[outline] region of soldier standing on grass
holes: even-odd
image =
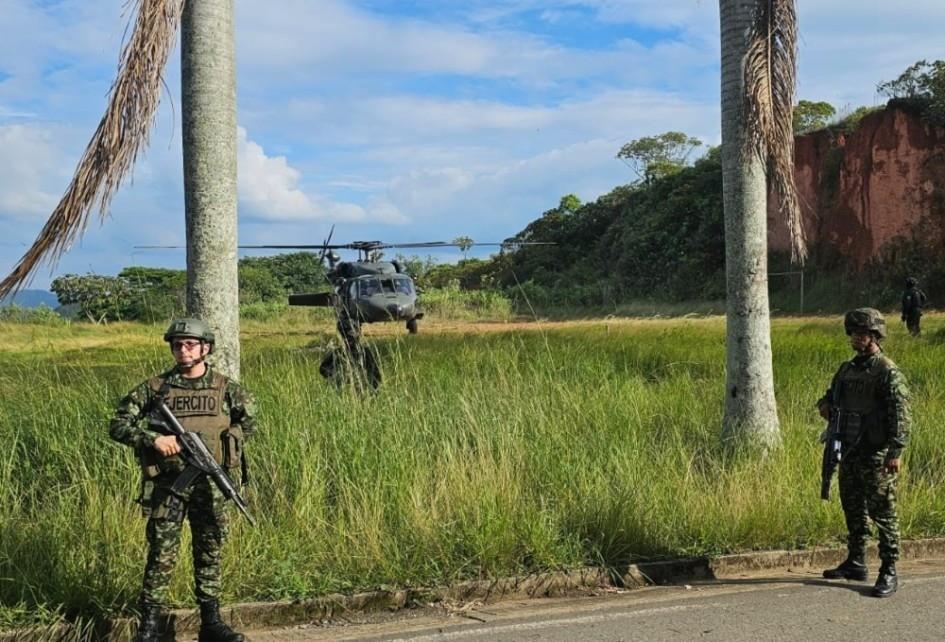
[[[222,546],[227,533],[228,520],[224,496],[204,474],[180,495],[171,492],[172,485],[185,466],[178,455],[182,450],[175,436],[163,434],[147,421],[157,399],[164,399],[186,431],[197,433],[223,468],[230,470],[240,467],[243,441],[255,428],[253,397],[237,383],[214,371],[205,360],[213,349],[214,335],[208,325],[199,319],[182,319],[173,321],[164,336],[177,363],[174,368],[141,384],[122,399],[110,424],[109,433],[113,439],[136,449],[143,468],[142,494],[139,501],[148,520],[146,533],[149,547],[141,596],[141,618],[136,640],[140,642],[157,642],[160,638],[159,623],[161,612],[166,605],[171,574],[178,557],[183,518],[188,517],[191,526],[196,595],[201,613],[200,642],[242,642],[245,636],[235,632],[221,620],[219,609]]]
[[[882,563],[872,594],[877,597],[887,597],[896,592],[898,585],[895,563],[899,556],[899,525],[896,510],[896,486],[901,464],[900,454],[907,442],[910,425],[909,394],[905,379],[895,364],[882,351],[880,342],[886,337],[886,324],[880,312],[871,308],[860,308],[846,313],[843,325],[857,356],[840,366],[827,392],[817,403],[821,415],[828,419],[832,413],[839,413],[843,452],[839,470],[839,491],[848,531],[848,557],[838,567],[823,571],[824,578],[866,581],[869,572],[865,563],[865,546],[869,532],[868,517],[876,524],[879,536],[879,553]]]
[[[921,331],[920,328],[920,323],[923,307],[927,299],[926,294],[918,288],[918,282],[916,278],[909,276],[906,280],[906,289],[903,294],[902,299],[902,313],[901,320],[907,324],[907,329],[912,336],[919,336]]]

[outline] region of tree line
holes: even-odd
[[[631,167],[636,178],[587,204],[571,193],[511,238],[515,241],[551,241],[555,245],[527,246],[483,260],[470,259],[454,265],[430,267],[421,272],[429,287],[441,287],[452,281],[467,289],[494,288],[506,291],[511,298],[526,297],[542,308],[604,306],[645,298],[669,302],[724,299],[725,293],[724,217],[721,148],[711,147],[693,161],[691,153],[703,146],[702,141],[677,131],[636,139],[622,146],[616,156]],[[917,275],[938,295],[945,296],[945,288],[937,288],[945,272],[939,249],[928,242],[936,236],[920,232],[895,239],[876,260],[862,268],[871,278],[858,280],[871,283],[869,292],[855,284],[858,269],[842,259],[828,245],[811,245],[806,267],[809,305],[829,310],[868,300],[879,306],[895,305],[901,292],[901,281],[908,275]],[[941,105],[945,105],[945,61],[918,61],[895,80],[878,84],[878,91],[889,97],[889,108],[908,109],[934,124]],[[802,100],[794,107],[792,129],[798,135],[826,128],[854,129],[864,115],[882,107],[860,107],[841,114],[828,102]],[[786,278],[770,283],[773,298],[783,303],[796,294],[798,284]],[[774,254],[768,258],[773,271],[791,270],[790,257]],[[837,298],[837,285],[843,281],[847,299]]]
[[[66,274],[53,280],[50,287],[60,304],[80,317],[96,323],[125,320],[137,320],[149,322],[162,321],[186,314],[186,270],[134,266],[125,268],[115,276],[92,274]],[[262,257],[244,257],[238,261],[239,296],[241,304],[284,302],[288,293],[323,290],[327,284],[325,269],[315,254],[304,252]]]

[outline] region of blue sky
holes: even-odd
[[[448,240],[464,234],[482,242],[506,239],[572,191],[587,202],[634,178],[631,170],[614,158],[622,143],[643,136],[679,129],[715,145],[719,140],[718,3],[708,0],[268,0],[236,1],[240,156],[240,241],[246,243],[319,242],[334,223],[336,240],[380,239],[394,241]],[[5,275],[31,242],[60,197],[104,107],[127,19],[124,0],[0,0],[0,269]],[[883,102],[875,93],[875,83],[894,77],[916,60],[945,58],[939,27],[945,23],[945,4],[938,0],[905,0],[895,3],[866,0],[800,1],[800,98],[829,101],[842,110]],[[103,224],[95,223],[54,269],[42,268],[31,286],[46,287],[51,277],[68,272],[113,274],[131,264],[183,267],[183,254],[133,251],[134,244],[182,244],[184,231],[179,108],[179,66],[177,53],[167,71],[167,88],[148,150],[115,199]],[[459,252],[436,256],[455,261]]]

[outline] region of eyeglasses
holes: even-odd
[[[193,350],[197,347],[201,345],[202,341],[192,340],[172,340],[171,343],[171,349],[175,351],[180,351],[185,349],[189,351]]]

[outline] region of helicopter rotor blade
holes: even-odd
[[[281,249],[322,250],[320,258],[324,258],[325,253],[329,250],[339,249],[344,250],[364,250],[368,251],[392,248],[401,248],[410,249],[448,247],[510,247],[552,245],[556,245],[555,242],[534,241],[478,242],[463,244],[440,241],[409,243],[394,243],[388,244],[376,241],[358,242],[343,244],[331,244],[330,240],[333,233],[333,226],[325,243],[319,244],[274,244],[252,245],[239,245],[238,249]],[[173,245],[135,245],[133,249],[185,249],[185,246]]]
[[[352,249],[345,245],[315,244],[270,244],[265,245],[239,245],[238,248],[243,249],[299,249],[303,250],[342,249]]]
[[[382,244],[384,243],[371,244],[369,248],[367,242],[363,245],[368,249],[411,248],[463,247],[508,247],[530,245],[557,245],[553,242],[532,241],[512,242],[475,242],[468,244],[440,241],[434,241],[433,242],[401,243]],[[358,242],[351,245],[361,245]]]
[[[326,255],[328,251],[330,242],[333,234],[334,228],[334,224],[332,224],[328,235],[323,244],[322,250],[319,257],[319,264],[323,263]]]

